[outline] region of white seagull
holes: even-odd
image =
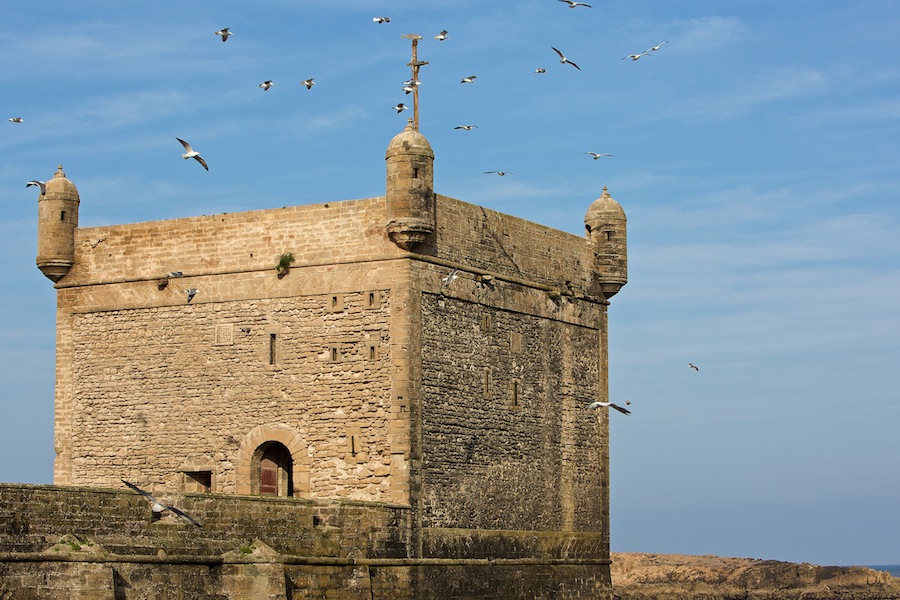
[[[174,272],[170,272],[165,275],[169,278],[179,278],[183,277],[183,272],[181,271],[172,271]]]
[[[476,78],[475,74],[471,76],[468,76],[461,79],[460,83],[473,83]]]
[[[630,59],[633,62],[638,60],[642,57],[645,56],[649,56],[648,51],[646,51],[636,54],[631,54],[624,57],[620,60]]]
[[[567,3],[570,9],[571,8],[575,8],[578,6],[583,6],[588,8],[592,8],[591,5],[582,2],[578,2],[573,0],[558,0],[561,2]]]
[[[600,407],[607,407],[612,408],[622,413],[627,415],[631,413],[629,410],[614,403],[610,402],[604,402],[596,401],[589,404],[587,408],[592,410],[596,409]]]
[[[191,288],[184,290],[186,292],[187,296],[187,302],[190,303],[199,291],[197,288]]]
[[[189,523],[198,527],[203,527],[196,520],[176,507],[164,504],[149,493],[141,489],[135,485],[123,479],[122,480],[123,483],[134,491],[143,496],[151,503],[151,508],[152,512],[159,514],[167,510],[171,512]]]
[[[392,20],[388,17],[380,16],[382,17],[375,17],[373,18],[373,22],[381,24],[382,23],[388,23]]]
[[[181,156],[186,160],[192,158],[196,160],[202,165],[204,169],[209,170],[208,166],[206,162],[199,153],[193,150],[189,143],[181,139],[176,137],[176,140],[180,142],[183,146],[186,152]]]
[[[14,123],[23,123],[24,121],[25,120],[21,117],[12,117],[14,118],[9,118],[8,121]]]
[[[464,130],[468,131],[478,127],[475,125],[460,125],[453,128],[456,130]]]
[[[215,32],[214,34],[221,37],[223,42],[226,42],[229,37],[234,34],[233,33],[229,31],[231,30],[228,28],[224,28],[220,30]]]
[[[546,69],[540,67],[535,69],[534,73],[538,74],[542,74],[546,73]]]
[[[592,156],[595,161],[601,157],[612,157],[615,155],[608,153],[584,152],[586,153],[584,154],[588,154]]]
[[[448,31],[447,30],[443,30],[437,35],[433,38],[439,41],[443,41],[449,37],[448,35]]]
[[[273,85],[273,81],[269,80],[267,80],[260,84],[259,83],[259,87],[266,91]]]
[[[37,186],[41,189],[41,195],[46,195],[46,186],[44,181],[32,180],[26,183],[26,187]]]
[[[689,362],[688,364],[689,368],[691,368],[694,370],[699,372],[699,368],[695,365],[694,364]]]
[[[446,287],[453,283],[458,277],[458,269],[453,269],[449,274],[442,279],[442,287]]]
[[[309,89],[315,84],[314,78],[309,78],[299,83]]]
[[[402,112],[408,108],[406,105],[402,103],[398,103],[397,105],[392,108],[398,113]]]
[[[565,64],[567,63],[575,67],[577,70],[582,71],[578,65],[566,58],[562,52],[554,47],[550,47],[559,55],[561,64]]]
[[[506,171],[486,171],[488,172],[484,172],[484,174],[497,174],[497,175],[502,177],[508,175],[516,175],[515,173]]]
[[[645,52],[655,52],[659,50],[660,50],[661,46],[664,44],[668,43],[668,41],[663,41],[658,44],[647,49]]]

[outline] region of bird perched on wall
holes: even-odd
[[[589,151],[584,153],[592,156],[595,161],[601,157],[611,157],[615,156],[609,153],[601,153],[591,152]]]
[[[184,290],[187,295],[187,302],[190,303],[199,291],[197,288],[190,288],[185,290]]]
[[[576,64],[568,59],[561,51],[551,46],[552,49],[558,54],[560,58],[560,62],[563,64],[569,64],[574,67],[578,70],[581,71],[580,67]]]
[[[306,87],[307,89],[311,89],[311,87],[315,85],[315,83],[314,78],[309,78],[301,82],[301,85]]]
[[[446,287],[453,283],[458,277],[458,269],[453,269],[449,274],[442,279],[442,287]]]
[[[695,365],[694,364],[689,362],[688,364],[689,368],[690,368],[698,372],[699,372],[699,368]]]
[[[231,30],[228,28],[224,28],[220,30],[215,32],[214,34],[221,37],[223,42],[226,42],[229,37],[234,34],[233,33],[229,31]]]
[[[176,137],[176,140],[180,142],[183,146],[186,152],[181,156],[186,160],[192,158],[196,160],[202,165],[205,170],[209,170],[208,166],[206,162],[199,153],[193,150],[189,143],[181,139]]]
[[[380,24],[384,23],[388,23],[392,20],[388,17],[381,16],[379,17],[375,17],[373,18],[373,22]]]
[[[631,414],[631,411],[612,402],[606,402],[596,401],[589,404],[587,408],[592,410],[596,409],[600,407],[607,407],[612,408],[626,415]]]
[[[183,277],[183,272],[181,271],[174,271],[167,273],[166,277],[171,278],[179,278]]]
[[[448,35],[448,31],[447,30],[443,30],[437,35],[433,38],[439,41],[443,41],[449,37]]]
[[[14,123],[23,123],[24,121],[25,120],[21,117],[12,117],[14,118],[9,118],[8,121]]]
[[[145,497],[151,504],[151,509],[153,513],[160,514],[165,511],[169,511],[191,524],[199,527],[203,527],[196,520],[176,507],[162,503],[149,493],[135,485],[123,479],[122,480],[123,483],[137,493]]]
[[[26,183],[26,188],[28,187],[35,186],[39,187],[41,191],[41,195],[46,195],[46,185],[44,181],[35,180],[31,180]]]
[[[266,91],[274,85],[272,80],[267,80],[260,84],[259,83],[259,87]]]

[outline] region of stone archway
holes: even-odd
[[[272,470],[279,495],[307,497],[310,491],[308,446],[298,432],[284,424],[259,425],[245,435],[238,450],[236,469],[236,494],[261,494],[261,465]],[[271,487],[267,491],[271,495]]]

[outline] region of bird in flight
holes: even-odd
[[[542,74],[546,73],[546,69],[544,68],[539,67],[535,69],[534,73],[538,74]]]
[[[151,504],[151,510],[158,515],[167,510],[171,512],[189,523],[198,527],[203,527],[196,520],[176,507],[164,504],[158,500],[148,492],[127,481],[122,479],[123,483],[137,493],[145,497]]]
[[[691,368],[696,371],[699,371],[699,368],[695,365],[694,364],[689,362],[688,364],[689,368]]]
[[[379,24],[384,23],[388,23],[392,20],[388,17],[381,16],[379,17],[374,17],[372,21]]]
[[[437,35],[433,38],[439,41],[443,41],[449,37],[448,35],[448,31],[447,30],[443,30]]]
[[[220,30],[215,32],[214,34],[221,37],[223,42],[226,42],[229,37],[234,34],[229,30],[231,29],[228,28],[224,28]]]
[[[402,103],[398,103],[397,105],[392,108],[398,113],[402,112],[408,108],[405,104]]]
[[[191,288],[184,290],[186,292],[187,296],[187,302],[190,303],[199,291],[197,288]]]
[[[607,407],[612,408],[626,415],[631,414],[631,411],[612,402],[606,402],[596,401],[589,404],[587,408],[592,410],[596,409],[600,407]]]
[[[586,153],[584,154],[588,154],[592,156],[595,161],[601,157],[612,157],[615,155],[608,153],[584,152]]]
[[[458,277],[458,269],[453,269],[449,274],[442,279],[442,287],[446,287],[453,283]]]
[[[567,4],[568,4],[568,7],[573,9],[577,7],[578,6],[583,6],[588,8],[592,8],[591,5],[582,2],[578,2],[573,0],[558,0]]]
[[[497,174],[497,175],[502,177],[508,175],[516,175],[515,173],[506,171],[486,171],[488,172],[484,172],[484,174]]]
[[[308,78],[300,83],[301,85],[306,87],[307,89],[311,89],[311,87],[316,84],[315,83],[314,78]]]
[[[471,76],[468,76],[461,79],[460,83],[473,83],[476,78],[475,74]]]
[[[265,91],[269,91],[267,90],[273,85],[273,81],[269,80],[267,80],[260,84],[259,83],[259,87]]]
[[[631,54],[624,57],[620,60],[630,59],[633,62],[638,60],[642,57],[645,56],[649,56],[648,51],[646,51],[639,53],[635,54]]]
[[[193,150],[189,143],[181,139],[176,137],[176,140],[180,142],[183,146],[186,152],[181,156],[186,160],[192,158],[196,160],[202,165],[205,170],[209,170],[208,166],[206,162],[199,153]]]
[[[44,181],[32,180],[26,183],[26,187],[37,186],[41,189],[41,195],[46,195],[46,186]]]
[[[574,67],[578,70],[581,71],[580,67],[576,64],[568,59],[561,51],[556,48],[551,46],[552,49],[559,55],[561,64],[565,64],[568,63]]]
[[[453,128],[456,130],[463,130],[468,131],[478,127],[475,125],[460,125]]]
[[[14,118],[9,118],[8,121],[14,123],[23,123],[24,121],[25,120],[21,117],[12,117]]]
[[[660,43],[647,49],[645,52],[655,52],[659,50],[660,50],[661,46],[664,44],[668,43],[668,41],[663,41],[665,42],[660,42]]]

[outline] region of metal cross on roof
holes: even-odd
[[[411,62],[406,65],[411,67],[411,83],[413,98],[413,127],[417,132],[419,129],[419,104],[418,100],[419,76],[419,67],[429,64],[427,61],[419,61],[417,57],[417,47],[418,41],[422,39],[422,36],[417,34],[403,34],[401,37],[412,40],[412,55]]]

